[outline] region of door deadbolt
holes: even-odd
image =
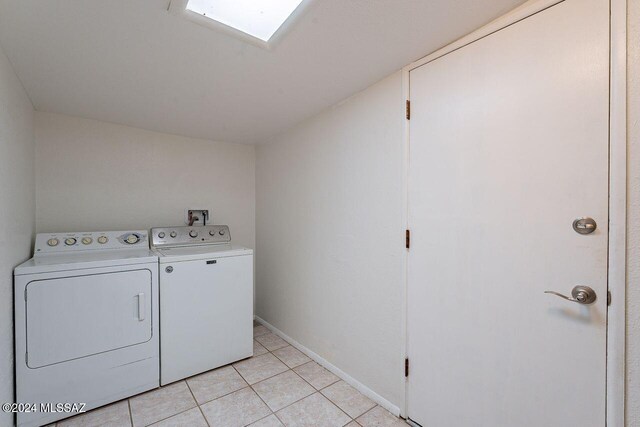
[[[579,234],[585,235],[593,233],[597,229],[597,224],[593,218],[587,217],[583,217],[577,219],[573,221],[573,229]]]
[[[167,266],[165,269],[166,272],[169,273],[173,272],[173,267],[171,266]]]

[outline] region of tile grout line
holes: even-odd
[[[350,423],[352,421],[359,425],[356,420],[357,419],[353,418],[348,414],[341,408],[333,400],[322,393],[322,390],[324,390],[333,385],[336,384],[341,381],[345,381],[343,379],[333,374],[337,379],[337,380],[330,384],[320,389],[319,389],[314,386],[308,381],[306,380],[301,376],[294,370],[296,367],[288,369],[291,371],[309,385],[310,385],[314,392],[278,410],[279,411],[283,410],[288,407],[293,405],[293,404],[297,403],[306,398],[313,395],[313,394],[318,393],[326,399],[341,412],[348,417],[350,421],[345,424],[346,425]],[[359,417],[365,414],[373,409],[377,406],[379,406],[377,403],[373,402],[374,406],[368,410],[358,416]],[[267,349],[270,353],[274,355],[278,360],[282,360],[276,355],[272,353],[280,349],[275,349],[272,351]],[[313,359],[310,359],[309,361],[297,366],[298,367],[313,362],[317,364]],[[283,341],[287,342],[288,346],[294,347],[289,343],[285,340],[283,338]],[[323,370],[327,369],[318,364]],[[277,418],[277,416],[276,412],[273,413],[275,414]],[[252,389],[254,388],[251,385]],[[288,365],[284,364],[288,367]],[[283,360],[282,363],[284,363]],[[256,394],[258,394],[257,391]],[[284,348],[286,347],[281,347]],[[279,375],[281,374],[276,374]],[[256,383],[257,384],[260,382]]]
[[[320,389],[317,388],[310,383],[302,377],[292,368],[285,364],[288,369],[285,371],[250,385],[251,388],[258,397],[263,401],[276,417],[280,422],[284,424],[281,419],[277,416],[277,412],[281,411],[303,400],[308,397],[318,393],[326,399],[341,412],[345,414],[350,420],[345,425],[352,421],[356,421],[347,414],[337,405],[333,401],[322,394]],[[262,398],[253,387],[253,386],[258,384],[262,382],[287,372],[290,371],[308,385],[312,388],[313,392],[281,408],[277,411],[273,411],[269,405]],[[279,360],[284,364],[273,352],[279,349],[275,349],[272,351],[267,349],[270,354],[271,354]],[[332,385],[341,380],[339,377],[338,380],[331,384],[325,387],[326,388]],[[311,360],[303,364],[314,362]],[[237,372],[242,376],[239,371]],[[291,345],[288,343],[289,347]]]
[[[351,417],[354,421],[359,417],[365,414],[373,409],[378,406],[380,406],[378,404],[367,397],[354,388],[354,389],[356,392],[368,400],[373,404],[373,406],[355,417],[352,417],[348,414],[347,415]],[[339,379],[339,380],[323,388],[322,390],[325,390],[332,386],[337,384],[342,381],[343,382],[348,386],[352,388],[353,388],[352,386],[342,379]],[[341,409],[340,405],[331,398],[320,391],[326,398],[337,406]],[[347,412],[343,410],[343,412],[345,412],[346,413]]]
[[[290,368],[285,371],[263,380],[249,386],[252,390],[267,406],[271,412],[275,415],[277,411],[273,411],[268,404],[253,387],[253,386],[282,374],[286,373],[290,371],[296,375],[298,374],[293,371],[294,370]],[[312,393],[297,400],[282,408],[278,409],[278,411],[290,406],[309,396],[318,392],[317,389],[300,377],[300,378],[314,390]]]
[[[326,370],[332,374],[338,379],[332,383],[326,386],[321,389],[318,389],[303,378],[296,372],[293,370],[296,368],[290,368],[295,374],[299,376],[306,382],[313,387],[315,391],[324,397],[332,404],[336,407],[347,416],[347,417],[358,425],[361,426],[361,424],[357,422],[356,418],[353,418],[350,416],[344,411],[335,403],[329,398],[322,393],[322,390],[324,390],[333,385],[343,380],[346,384],[346,381],[342,378],[334,374],[323,366],[319,364],[319,363],[312,359],[310,361],[298,366],[302,366],[307,364],[313,362],[317,364],[324,370]],[[379,406],[385,410],[387,409],[385,408],[384,408],[380,405],[374,401],[373,400],[374,406],[368,410],[358,416],[358,418],[363,416],[373,410],[377,407]],[[280,337],[283,341],[285,341],[288,345],[297,348],[292,345],[292,344]],[[272,351],[267,349],[272,355],[274,351],[278,350],[278,348]],[[293,404],[298,402],[303,399],[301,399],[291,404],[286,407],[293,405]],[[394,415],[394,417],[404,421],[403,419]],[[272,333],[277,336],[279,336],[272,331],[269,331]],[[274,355],[275,357],[279,359],[275,353]],[[260,325],[264,326],[259,321]],[[312,395],[314,394],[316,393],[312,393]],[[284,409],[283,407],[281,410]],[[310,396],[305,396],[308,397]]]
[[[191,394],[196,404],[196,406],[204,419],[207,426],[211,427],[207,418],[203,412],[201,407],[192,390],[187,380],[185,378],[185,382],[189,391]]]
[[[256,394],[269,410],[271,413],[253,422],[254,423],[260,421],[273,415],[282,423],[284,424],[277,414],[277,412],[281,411],[317,393],[324,398],[332,405],[349,418],[348,424],[352,421],[359,425],[356,419],[347,414],[342,408],[330,398],[325,395],[322,391],[343,380],[343,379],[333,374],[336,379],[335,381],[321,388],[316,387],[300,375],[295,369],[311,363],[318,363],[311,359],[294,367],[290,367],[279,357],[274,352],[286,347],[290,346],[295,349],[288,341],[282,340],[288,345],[271,350],[263,346],[257,339],[256,342],[265,348],[266,353],[253,357],[258,357],[270,354],[287,369],[284,371],[263,379],[253,384],[249,384],[247,380],[236,367],[234,363],[227,365],[231,367],[245,383],[245,386],[202,403],[198,402],[187,379],[194,378],[207,372],[200,373],[188,378],[181,380],[186,385],[195,404],[195,406],[155,421],[147,426],[151,426],[182,414],[197,407],[199,411],[204,419],[207,426],[211,426],[201,407],[201,406],[230,395],[248,387],[255,394]],[[265,400],[258,393],[254,388],[254,386],[277,376],[287,373],[290,370],[295,376],[299,378],[312,389],[311,393],[296,400],[281,408],[276,411],[272,410]],[[120,400],[122,401],[126,400],[130,422],[132,427],[134,426],[131,402],[131,398]],[[380,405],[376,404],[373,407],[357,416],[361,417],[373,410]],[[323,366],[318,364],[322,370],[327,370]]]
[[[340,381],[344,381],[344,379],[334,374],[323,366],[318,363],[314,360],[308,357],[305,353],[301,352],[305,356],[310,359],[309,361],[297,366],[293,368],[288,368],[293,371],[315,389],[319,392]],[[317,364],[321,369],[327,371],[332,375],[337,378],[337,380],[326,386],[320,389],[317,388],[303,378],[296,372],[293,370],[299,367],[313,362]],[[275,349],[272,351],[267,349],[263,346],[268,352],[272,354],[278,359],[282,361],[278,356],[273,353],[280,349]],[[280,338],[290,346],[298,351],[300,351],[289,342],[280,337]],[[267,333],[271,333],[277,336],[276,334],[271,331]],[[377,402],[375,406],[378,406]],[[261,326],[265,326],[263,325],[260,323]],[[263,334],[262,336],[267,334]],[[288,367],[288,365],[284,364]],[[255,341],[255,335],[254,338]]]
[[[296,368],[291,368],[285,363],[285,366],[287,366],[289,371],[293,372],[293,373],[301,379],[307,384],[314,390],[313,393],[303,397],[304,398],[299,399],[284,407],[278,410],[279,411],[280,411],[316,393],[319,393],[326,398],[321,392],[321,389],[319,389],[314,386],[308,381],[306,380],[301,376],[294,370]],[[273,352],[279,350],[277,349],[276,349],[272,351],[267,349],[269,353],[273,354],[273,355],[275,357],[283,363],[284,363],[278,356],[274,354],[273,353]],[[310,358],[309,362],[307,362],[303,364],[297,366],[301,366],[305,364],[313,362]],[[262,381],[266,381],[266,380],[274,377],[281,374],[278,374],[264,380]],[[296,347],[291,346],[291,344],[287,342],[288,346],[295,348]],[[327,398],[332,404],[337,407],[331,400]],[[348,414],[346,414],[349,418],[353,420]],[[262,382],[261,380],[260,382],[254,384],[256,384]],[[252,389],[253,389],[253,385],[251,385]],[[272,413],[276,414],[276,411]],[[288,371],[284,371],[283,373],[287,372]],[[339,407],[337,408],[342,411]],[[286,343],[286,340],[282,340],[285,341]],[[258,394],[257,391],[256,394]],[[286,347],[281,347],[284,348]],[[333,384],[336,382],[332,383]]]
[[[309,384],[316,390],[319,392],[335,384],[340,381],[344,381],[343,379],[330,372],[313,360],[310,360],[310,361],[291,369],[293,371],[304,380]],[[322,369],[328,372],[332,375],[337,379],[331,383],[321,388],[316,387],[303,377],[297,372],[294,370],[309,363],[314,363],[317,365]]]
[[[287,369],[291,371],[300,378],[314,390],[314,391],[313,395],[316,392],[318,392],[321,391],[314,386],[308,381],[306,380],[301,376],[294,370],[297,366],[295,367],[293,368],[288,367],[288,365],[284,364],[289,368]],[[278,357],[274,354],[275,357],[277,358]],[[313,360],[309,360],[311,361],[306,363],[309,363]],[[303,365],[298,365],[298,366],[302,366]]]
[[[272,413],[260,419],[251,424],[253,424],[256,422],[260,421],[271,416],[272,415],[274,415],[279,422],[284,425],[284,424],[281,419],[277,416],[276,412],[272,411],[268,404],[262,398],[253,388],[253,385],[249,385],[249,386],[254,392],[263,402],[271,412]],[[268,353],[274,354],[265,347],[260,342],[256,340],[256,336],[254,336],[254,340],[264,348],[267,352],[262,354],[270,354]],[[244,379],[240,373],[236,368],[236,372]],[[266,378],[268,379],[262,380],[265,381],[270,378]],[[282,373],[287,372],[286,370]],[[278,357],[274,355],[276,358]],[[279,375],[278,373],[276,376]],[[260,383],[258,382],[259,383],[254,383],[256,384]],[[265,335],[267,334],[262,334]],[[234,368],[235,370],[235,365]],[[269,377],[272,378],[274,377]]]
[[[296,368],[312,361],[314,361],[313,360],[290,344],[287,345],[287,346],[276,349],[274,351],[270,352],[283,363],[292,370]],[[301,354],[308,359],[310,359],[308,361],[292,367],[287,364],[281,357],[274,353],[277,351],[287,348],[288,347],[290,347]]]
[[[278,411],[273,412],[277,416],[277,412],[278,412],[285,409],[317,393],[318,393],[328,401],[340,411],[346,415],[349,419],[350,421],[348,422],[355,421],[355,419],[350,416],[343,411],[338,405],[329,398],[322,393],[321,394],[321,390],[319,390],[303,378],[296,372],[292,369],[291,368],[288,370],[292,372],[307,384],[313,389],[313,392],[287,405],[282,408],[278,409]],[[282,373],[286,373],[288,371],[286,371]],[[256,393],[260,397],[258,393],[256,391]],[[348,424],[347,422],[345,425]],[[330,386],[325,387],[326,388]]]
[[[274,413],[274,415],[280,423],[284,426],[286,426],[286,425],[283,420],[278,417],[277,413]]]
[[[142,427],[149,427],[154,425],[158,423],[169,419],[173,417],[184,413],[198,406],[197,402],[194,397],[194,403],[197,405],[171,415],[153,422],[154,423],[148,424]],[[188,384],[186,384],[186,380],[184,378],[183,380],[177,381],[173,383],[168,384],[170,385],[177,384],[180,382],[185,382],[186,385],[190,392],[190,390]],[[156,391],[168,386],[167,384],[166,386],[162,386],[156,389],[143,393],[139,394],[142,395],[151,392]],[[194,395],[191,392],[192,396]]]
[[[128,406],[130,422],[132,427],[134,427],[133,419],[132,414],[130,398],[127,398],[127,406]]]
[[[152,427],[156,424],[167,420],[178,415],[180,415],[186,412],[195,408],[196,407],[192,407],[192,408],[187,409],[179,412],[172,415],[153,422],[154,423],[148,424],[142,427]]]
[[[259,357],[270,354],[287,369],[284,371],[263,379],[253,384],[249,384],[247,380],[234,365],[242,362],[237,362],[226,365],[231,367],[245,383],[245,386],[207,401],[200,404],[196,398],[188,382],[188,379],[197,377],[207,372],[197,374],[183,380],[193,399],[195,406],[163,418],[145,426],[151,426],[184,413],[197,407],[199,411],[204,419],[207,426],[211,427],[209,421],[202,410],[201,406],[230,395],[248,387],[266,406],[269,410],[270,414],[257,420],[252,422],[253,423],[260,421],[273,415],[283,424],[277,413],[317,393],[328,401],[332,405],[349,418],[349,420],[345,425],[353,421],[360,426],[356,419],[347,414],[340,406],[321,392],[344,379],[332,373],[312,359],[305,362],[294,367],[287,365],[284,360],[277,356],[274,352],[290,346],[294,349],[298,350],[287,341],[281,338],[287,345],[270,350],[258,341],[253,339],[267,351],[259,356],[251,356],[254,357]],[[313,391],[309,394],[275,411],[270,407],[254,388],[255,385],[273,378],[280,375],[288,372],[289,370],[306,384],[310,386]],[[337,380],[321,388],[317,388],[309,381],[302,377],[295,369],[311,363],[315,363],[324,371],[330,372]],[[131,398],[120,400],[122,401],[126,400],[130,422],[132,427],[134,427],[133,417],[131,403]],[[376,404],[371,408],[357,416],[361,417],[370,412],[380,405]],[[272,333],[271,331],[261,335],[262,336]],[[214,369],[206,372],[215,371]],[[249,360],[252,358],[248,358],[244,360]],[[53,426],[57,426],[56,422]]]
[[[194,396],[197,406],[201,406],[222,398],[251,386],[233,366],[234,365],[226,365],[220,368],[216,368],[213,370],[204,372],[185,379],[190,390],[191,390],[188,383],[188,379],[194,378],[212,371],[223,368],[228,366],[234,369],[234,370],[240,377],[244,381],[245,385],[237,389],[221,395],[213,399],[208,400],[201,403],[198,403],[197,399],[195,399],[195,394]],[[193,391],[192,394],[193,396]]]
[[[250,386],[251,391],[264,403],[267,408],[271,413],[268,415],[262,418],[251,423],[252,424],[266,418],[271,415],[275,415],[275,413],[263,398],[254,390],[252,386]]]
[[[357,417],[359,418],[372,411],[377,407],[381,405],[376,404],[374,407],[366,411],[362,414]],[[357,419],[355,419],[353,420],[357,422]]]
[[[352,418],[334,403],[316,389],[314,387],[314,392],[295,401],[273,413],[273,414],[277,416],[277,412],[279,412],[315,394],[320,394],[320,396],[324,397],[328,402],[345,415],[349,418],[349,422],[348,421],[345,425],[347,424],[352,421],[356,420]]]
[[[242,378],[247,383],[249,387],[252,387],[253,385],[266,380],[274,377],[281,374],[282,373],[287,372],[285,371],[281,372],[261,380],[256,382],[253,384],[249,384],[248,380],[236,369],[236,371]],[[254,358],[257,357],[261,357],[267,354],[268,353],[266,353],[259,356],[254,356]],[[287,367],[287,370],[291,370],[288,366],[283,363],[283,365]],[[280,361],[275,355],[273,356]],[[233,366],[235,370],[235,365],[234,367],[233,364],[230,366]],[[250,358],[248,359],[244,359],[246,360],[250,360]]]
[[[265,405],[269,410],[271,412],[270,414],[251,423],[252,424],[270,416],[271,415],[275,415],[275,413],[258,393],[253,389],[252,385],[248,385],[248,386],[258,397]],[[232,366],[240,376],[244,379],[238,370],[232,365]],[[245,381],[246,383],[246,378]]]
[[[266,419],[267,418],[273,415],[274,417],[275,415],[277,419],[277,415],[273,412],[270,412],[272,413],[264,417],[252,422],[251,424],[247,425],[247,427],[249,427],[256,423]]]

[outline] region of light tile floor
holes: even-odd
[[[198,375],[140,395],[58,422],[55,427],[141,427],[145,426],[164,427],[283,427],[358,427],[388,427],[407,426],[405,422],[379,406],[342,380],[310,359],[264,326],[256,323],[254,327],[254,357]]]

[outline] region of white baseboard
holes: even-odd
[[[352,386],[364,395],[396,416],[400,416],[400,411],[399,407],[393,404],[372,390],[349,375],[311,350],[304,346],[258,316],[254,316],[255,319],[269,329],[274,333],[305,354],[310,358]]]

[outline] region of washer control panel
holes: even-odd
[[[155,247],[184,246],[229,243],[231,239],[229,227],[225,225],[208,225],[204,226],[194,226],[160,227],[151,229],[151,245]]]
[[[86,232],[50,233],[40,233],[36,235],[35,250],[35,254],[50,253],[61,253],[92,250],[123,249],[131,247],[142,248],[148,248],[148,231],[138,230],[136,231],[120,231]]]

